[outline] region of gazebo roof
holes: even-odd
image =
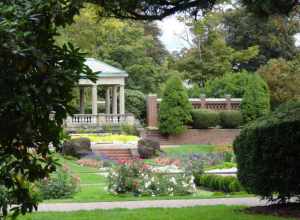
[[[86,58],[85,65],[87,65],[93,72],[97,73],[97,75],[99,78],[104,77],[127,77],[128,75],[125,71],[117,68],[105,63],[93,58]]]

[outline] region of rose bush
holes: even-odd
[[[144,196],[148,195],[152,196],[165,195],[184,195],[193,193],[196,190],[194,182],[194,177],[189,173],[184,172],[179,174],[163,173],[159,172],[155,169],[141,161],[136,160],[134,161],[128,161],[112,168],[108,176],[108,189],[112,194],[132,193],[137,196]]]

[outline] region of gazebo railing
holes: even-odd
[[[118,124],[126,122],[126,114],[106,114],[104,115],[105,119],[105,122],[109,124]]]
[[[134,124],[135,119],[133,115],[131,114],[100,114],[96,115],[90,114],[74,114],[73,116],[69,116],[66,121],[66,123],[67,127],[71,127],[75,126],[76,127],[82,125],[94,125],[113,124],[121,124],[123,123]]]
[[[97,124],[97,115],[87,114],[76,114],[68,118],[67,123],[76,124]]]

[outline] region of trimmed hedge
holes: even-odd
[[[238,177],[243,186],[250,192],[261,196],[270,200],[277,199],[282,202],[286,201],[290,198],[296,196],[300,196],[300,124],[300,101],[289,103],[280,107],[274,112],[265,117],[261,118],[245,127],[241,132],[240,136],[234,141],[234,149],[239,170]]]
[[[193,128],[198,129],[206,129],[212,127],[214,127],[218,125],[220,121],[219,113],[214,111],[206,110],[202,109],[199,109],[191,111],[193,123],[192,121],[192,124]]]
[[[226,193],[237,192],[238,192],[242,191],[242,187],[237,178],[233,176],[223,176],[217,175],[207,174],[205,175],[201,175],[196,177],[195,180],[195,185],[203,187],[208,188],[212,190],[218,191],[222,191]]]
[[[228,129],[239,128],[241,126],[242,122],[242,115],[240,111],[230,110],[226,111],[220,112],[220,126],[223,128],[230,128]]]

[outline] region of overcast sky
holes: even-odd
[[[161,21],[158,22],[158,26],[161,28],[162,32],[161,40],[169,51],[171,52],[176,51],[180,51],[183,47],[188,47],[188,43],[183,40],[180,36],[184,35],[185,32],[188,31],[187,27],[183,24],[185,23],[179,22],[176,18],[176,16],[170,16]],[[300,33],[296,35],[296,45],[300,47]]]
[[[165,45],[166,47],[170,52],[175,51],[179,51],[183,48],[188,46],[187,42],[184,41],[180,36],[181,36],[188,30],[184,23],[180,22],[176,19],[176,16],[169,16],[162,21],[158,21],[158,26],[161,28],[162,32],[161,40]]]

